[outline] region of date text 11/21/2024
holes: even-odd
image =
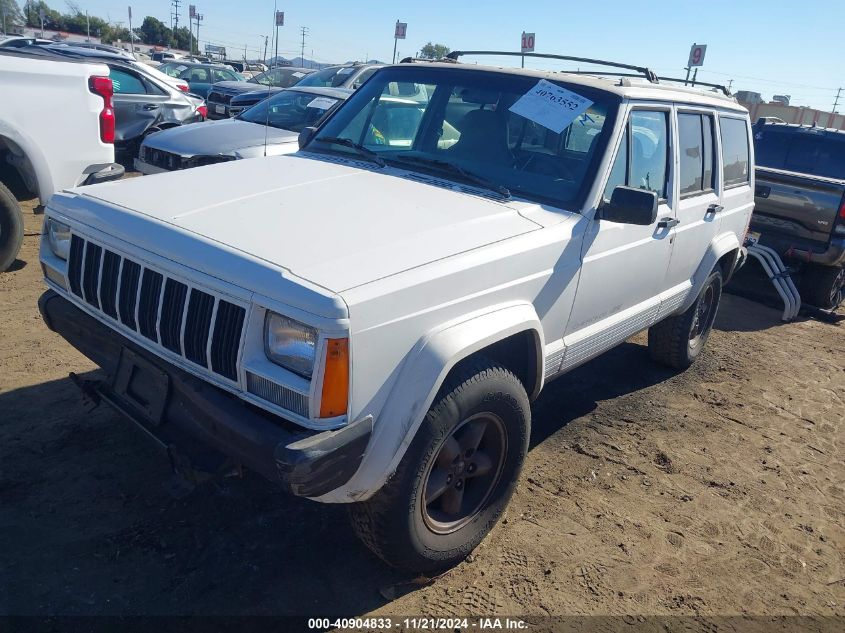
[[[499,617],[454,618],[421,617],[391,618],[385,617],[341,618],[308,618],[308,630],[324,630],[333,628],[342,629],[367,629],[377,631],[402,630],[425,631],[440,631],[469,630],[474,629],[482,631],[502,630],[507,631],[528,630],[529,623],[519,618]]]

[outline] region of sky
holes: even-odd
[[[285,26],[279,29],[279,54],[288,57],[299,56],[301,45],[300,27],[308,26],[304,55],[325,63],[369,59],[392,60],[394,23],[398,20],[408,23],[407,39],[398,41],[399,56],[413,55],[427,42],[441,43],[453,49],[519,50],[521,31],[536,32],[536,51],[618,61],[647,66],[666,76],[683,76],[691,44],[707,44],[706,58],[698,76],[699,80],[726,84],[733,78],[732,89],[759,91],[767,101],[774,94],[791,94],[793,103],[830,110],[838,87],[844,87],[839,112],[845,111],[845,40],[841,32],[845,17],[844,0],[604,0],[590,3],[561,0],[494,1],[482,2],[428,0],[381,2],[366,0],[278,0],[278,9],[285,11]],[[266,35],[272,36],[273,2],[266,0],[193,0],[204,17],[200,31],[201,46],[207,42],[227,46],[229,57],[246,46],[249,58],[258,57]],[[80,0],[80,8],[115,22],[127,20],[127,5],[114,0]],[[148,14],[170,24],[170,0],[131,0],[135,23]],[[571,64],[528,60],[527,67],[564,70]],[[187,22],[188,0],[180,8],[180,24]],[[47,0],[54,9],[66,10],[62,0]],[[267,55],[273,52],[272,40]]]

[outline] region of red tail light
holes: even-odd
[[[844,197],[840,206],[838,214],[839,218],[841,221],[845,221],[845,199]]]
[[[180,83],[175,87],[181,91],[186,92],[190,91],[189,90],[189,86],[186,84]]]
[[[103,98],[104,104],[99,116],[100,130],[100,137],[102,142],[107,143],[114,143],[115,137],[115,117],[112,100],[113,94],[113,84],[111,78],[99,76],[94,76],[89,79],[89,90],[93,93]]]
[[[197,107],[197,113],[204,119],[206,119],[208,114],[208,109],[206,105],[202,105]]]

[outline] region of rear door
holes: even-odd
[[[669,290],[683,291],[691,286],[691,278],[699,266],[710,242],[718,235],[721,215],[719,171],[717,167],[716,123],[713,111],[680,106],[676,109],[677,143],[677,171],[676,188],[678,225],[671,230],[670,241],[674,242],[666,285]]]
[[[122,144],[138,137],[157,121],[160,115],[162,106],[167,102],[168,97],[165,92],[135,72],[122,67],[112,66],[110,70],[110,77],[113,83],[114,93],[113,99],[115,112],[116,134],[116,141]]]

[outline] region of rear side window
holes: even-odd
[[[722,165],[724,176],[724,183],[726,187],[743,184],[749,181],[749,153],[747,127],[746,121],[743,119],[720,117],[720,132],[722,147]]]
[[[147,91],[143,82],[137,77],[129,73],[114,68],[110,68],[110,75],[113,85],[114,93],[119,94],[146,94]]]
[[[706,115],[686,113],[679,113],[678,118],[680,165],[680,172],[679,176],[680,192],[682,196],[713,190],[713,151],[712,118]]]

